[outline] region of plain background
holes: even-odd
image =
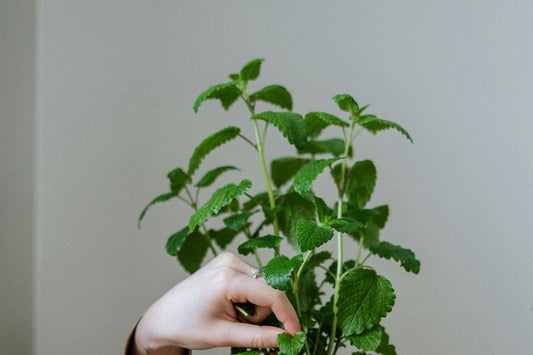
[[[266,58],[261,77],[253,86],[281,83],[293,93],[296,113],[321,110],[341,115],[330,98],[337,93],[349,93],[376,114],[400,123],[414,136],[414,145],[392,131],[357,139],[357,159],[372,158],[378,167],[378,184],[371,204],[388,203],[392,212],[384,235],[385,239],[413,249],[423,264],[420,275],[407,274],[393,262],[375,260],[373,264],[393,283],[397,294],[396,307],[384,322],[400,354],[528,354],[533,346],[533,241],[529,226],[533,212],[533,120],[531,115],[533,94],[533,4],[528,1],[335,1],[107,1],[0,1],[0,112],[1,340],[3,352],[22,354],[119,354],[128,331],[146,307],[187,274],[163,251],[166,238],[186,224],[191,212],[176,202],[152,208],[140,230],[135,226],[138,213],[152,197],[167,190],[166,173],[177,166],[185,166],[194,147],[206,136],[229,124],[241,125],[249,136],[251,132],[245,108],[240,103],[227,113],[215,102],[206,102],[196,116],[191,109],[197,95],[254,57]],[[202,172],[226,158],[240,165],[244,172],[225,175],[223,182],[238,181],[246,174],[255,179],[254,192],[263,187],[257,159],[243,142],[233,142],[205,159]],[[271,129],[267,157],[284,156],[291,147]],[[317,182],[317,192],[332,199],[331,187],[325,179]]]

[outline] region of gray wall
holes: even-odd
[[[33,252],[35,153],[35,131],[34,108],[35,77],[34,72],[35,54],[35,1],[8,1],[0,1],[0,347],[3,353],[18,354],[28,354],[32,353],[33,329],[32,312],[33,306],[32,287]]]
[[[356,151],[358,159],[371,158],[378,164],[379,182],[372,204],[389,203],[392,214],[384,234],[389,241],[412,248],[423,262],[420,276],[406,274],[393,263],[376,260],[372,263],[394,283],[397,295],[395,310],[384,322],[400,354],[526,354],[533,345],[533,258],[530,225],[533,191],[531,96],[533,81],[531,25],[532,3],[518,0],[505,7],[496,1],[421,1],[381,2],[341,1],[327,7],[323,2],[266,2],[92,1],[80,2],[49,0],[38,5],[37,106],[36,276],[36,354],[118,353],[134,320],[162,293],[185,276],[182,270],[163,250],[166,237],[185,224],[191,212],[178,204],[154,207],[140,231],[135,228],[136,218],[146,202],[167,188],[164,174],[176,166],[185,164],[192,150],[202,137],[233,122],[248,126],[242,104],[227,114],[214,103],[206,103],[196,117],[190,109],[197,94],[255,56],[267,58],[258,85],[281,83],[293,92],[296,111],[324,110],[339,114],[330,97],[346,91],[380,115],[402,123],[416,139],[413,146],[393,132],[360,137]],[[2,79],[2,90],[21,85],[20,94],[2,95],[2,169],[8,160],[8,174],[2,170],[2,277],[5,259],[9,270],[2,290],[12,302],[30,302],[29,284],[9,286],[30,276],[30,233],[32,191],[23,189],[32,185],[32,94],[31,27],[18,24],[2,10],[1,33],[9,33],[7,47],[2,46],[2,76],[17,67],[24,76],[12,85]],[[261,185],[256,158],[243,142],[227,145],[207,159],[204,168],[212,166],[226,153]],[[28,334],[28,307],[23,304],[7,311],[23,318],[15,335]],[[289,147],[282,138],[271,136],[268,157],[282,156]],[[10,202],[18,188],[21,213],[13,214]],[[330,186],[325,180],[318,183],[318,191],[332,198]],[[5,55],[5,48],[20,48],[21,54]],[[4,126],[13,124],[21,129],[8,132]],[[23,8],[15,8],[3,1],[1,10]],[[21,114],[21,121],[3,118]],[[242,176],[228,174],[226,182]],[[16,239],[11,229],[25,237]],[[18,25],[16,32],[3,30]],[[20,70],[24,62],[30,71]],[[11,250],[22,253],[20,260]]]

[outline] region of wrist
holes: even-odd
[[[139,322],[135,331],[134,338],[133,355],[186,355],[189,351],[176,345],[172,345],[153,334],[154,327],[150,325],[149,318],[148,320],[144,315]]]

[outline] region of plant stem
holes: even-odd
[[[370,252],[361,262],[361,264],[363,264],[369,259],[372,254]]]
[[[292,285],[293,287],[293,292],[296,302],[297,313],[300,318],[301,318],[301,310],[300,303],[298,295],[299,281],[303,271],[306,264],[310,258],[314,253],[312,249],[306,256],[303,261],[298,270],[294,281]]]
[[[257,149],[256,143],[255,145],[251,140],[248,139],[248,138],[241,134],[239,134],[239,138],[240,137],[253,147],[256,151]]]
[[[196,210],[197,201],[195,200],[194,199],[191,194],[187,186],[185,184],[185,190],[191,202],[191,205],[196,206],[194,207]]]
[[[276,205],[273,191],[264,155],[264,150],[263,142],[261,139],[259,132],[259,128],[256,120],[254,120],[254,128],[256,136],[257,142],[258,152],[261,164],[263,175],[267,189],[268,196],[269,198],[270,208],[274,209]],[[274,215],[274,235],[279,236],[279,225],[278,220],[276,215]]]
[[[337,304],[339,296],[341,278],[343,267],[343,233],[337,231],[337,247],[338,251],[337,262],[333,307],[333,313],[332,326],[330,334],[330,337],[327,354],[330,355],[335,351],[333,346],[335,339],[337,327],[337,313],[338,311]],[[341,167],[341,173],[339,189],[339,198],[337,212],[337,218],[342,218],[342,213],[343,205],[345,176],[347,157],[353,133],[354,124],[352,121],[350,128],[349,138],[345,137],[345,149]]]
[[[310,348],[309,350],[309,345],[307,341],[307,338],[305,342],[305,347],[307,355],[311,355]]]
[[[363,245],[364,241],[364,237],[365,236],[361,237],[358,244],[358,248],[357,253],[355,265],[360,265],[360,258]]]
[[[263,265],[262,266],[262,262],[258,253],[257,250],[254,250],[254,255],[255,255],[258,268],[262,269]]]
[[[253,252],[256,259],[257,265],[258,268],[262,268],[262,262],[258,252],[255,248]],[[243,231],[246,236],[248,239],[248,240],[252,239],[252,234],[250,231],[249,226],[247,226]]]
[[[317,266],[322,269],[334,279],[335,279],[336,275],[331,272],[330,270],[325,267],[321,265]]]
[[[215,248],[214,249],[212,238],[210,234],[205,225],[204,223],[201,227],[208,241],[210,250],[211,250],[216,258],[218,254]],[[187,186],[185,186],[185,190],[187,194],[191,201],[190,205],[195,211],[198,210],[197,202],[198,201],[193,199],[192,195],[189,190]],[[198,189],[197,191],[197,197],[198,195]]]
[[[254,130],[256,138],[256,146],[258,154],[260,159],[262,170],[263,175],[267,189],[268,197],[269,197],[270,209],[273,210],[276,206],[273,190],[265,160],[264,153],[264,142],[266,138],[266,134],[268,126],[266,123],[263,133],[263,138],[260,134],[258,124],[256,119],[252,119],[254,126]],[[250,100],[247,93],[243,92],[241,96],[244,101],[250,112],[251,116],[255,116],[255,109],[254,105]],[[279,224],[278,219],[276,214],[274,213],[273,217],[274,233],[275,236],[279,236]],[[279,246],[275,250],[275,254],[279,256]]]
[[[179,199],[189,206],[192,207],[192,206],[191,202],[188,201],[182,197],[178,195],[177,198]]]
[[[300,301],[298,292],[299,284],[300,279],[303,272],[307,263],[312,255],[314,254],[314,250],[311,250],[305,257],[297,272],[294,282],[291,282],[292,287],[294,296],[296,303],[296,310],[299,318],[301,319],[302,316],[301,311]],[[307,355],[311,355],[308,342],[306,338],[305,345]]]
[[[315,355],[318,347],[319,337],[320,337],[320,333],[322,326],[322,322],[320,322],[319,325],[317,332],[316,339],[315,338],[315,343],[312,355]]]

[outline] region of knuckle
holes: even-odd
[[[254,348],[261,348],[265,347],[264,344],[265,342],[262,334],[261,334],[262,332],[258,331],[260,332],[255,333],[252,338],[251,341],[251,346]]]
[[[231,265],[235,263],[238,258],[237,256],[230,252],[225,251],[220,254],[216,258],[220,266],[221,265]]]
[[[216,278],[216,284],[217,284],[224,287],[228,287],[232,280],[234,280],[237,275],[238,272],[234,269],[228,266],[219,266],[216,270],[214,277]]]
[[[286,296],[285,292],[281,291],[276,289],[275,291],[274,289],[274,293],[273,295],[276,301],[280,302],[284,302],[286,298]]]
[[[276,347],[277,345],[275,340],[274,339],[270,339],[268,332],[263,328],[259,328],[259,332],[258,330],[253,336],[251,340],[251,346],[254,348],[267,348]]]

